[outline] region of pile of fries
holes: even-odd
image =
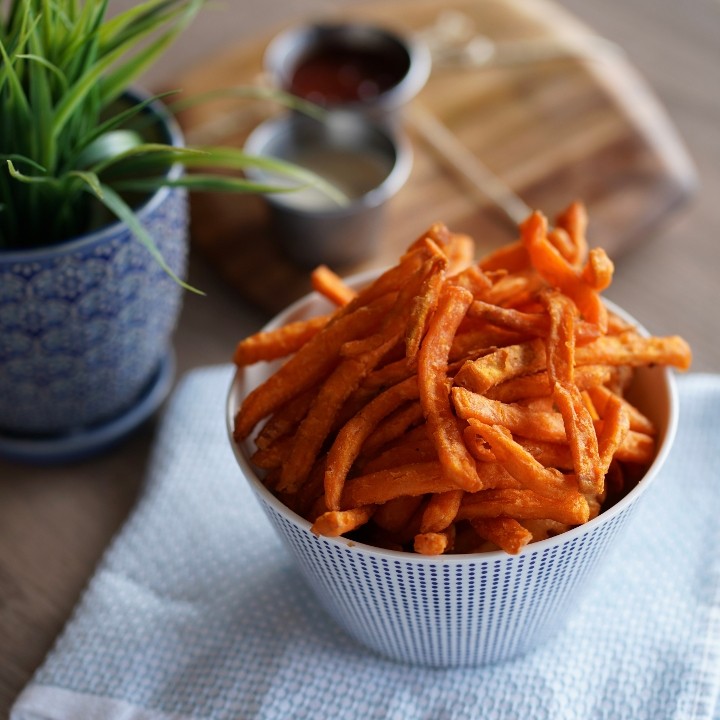
[[[589,249],[585,234],[587,219],[583,205],[574,202],[551,227],[538,211],[521,224],[519,240],[475,262],[473,241],[437,223],[413,243],[397,264],[357,293],[325,266],[312,273],[313,287],[336,306],[331,313],[254,335],[238,343],[234,359],[238,366],[290,356],[278,370],[246,397],[235,419],[234,439],[242,443],[264,419],[254,441],[256,450],[251,458],[269,489],[292,510],[309,520],[316,534],[349,537],[376,546],[431,555],[499,549],[517,554],[527,543],[555,535],[590,520],[638,481],[654,457],[656,430],[653,423],[623,397],[635,367],[660,364],[687,370],[692,359],[689,347],[680,337],[645,337],[605,307],[600,295],[612,280],[613,265],[602,248]]]

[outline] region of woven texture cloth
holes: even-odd
[[[560,635],[527,657],[495,667],[445,670],[413,668],[379,658],[348,639],[318,607],[238,471],[224,429],[224,402],[233,369],[223,366],[196,370],[183,379],[166,409],[142,497],[128,521],[111,546],[58,642],[12,709],[11,720],[178,720],[200,718],[258,720],[301,718],[431,720],[530,718],[547,719],[717,720],[720,679],[720,461],[716,434],[720,421],[720,375],[691,375],[679,378],[681,406],[678,437],[667,466]]]

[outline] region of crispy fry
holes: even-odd
[[[448,393],[449,381],[447,374],[448,359],[453,337],[472,300],[472,294],[458,286],[448,285],[441,295],[438,306],[427,332],[418,357],[418,382],[421,403],[426,417],[429,434],[435,445],[441,463],[449,477],[453,479],[458,487],[474,492],[481,487],[473,459],[462,441],[462,432],[453,413]]]
[[[473,520],[479,518],[490,518],[506,516],[520,520],[537,519],[549,519],[570,525],[577,525],[588,521],[589,509],[586,499],[578,493],[570,493],[563,497],[550,499],[527,490],[513,489],[489,489],[470,494],[465,493],[456,520]]]
[[[574,306],[571,300],[557,292],[549,291],[540,295],[541,299],[547,310],[550,321],[550,327],[546,342],[546,361],[548,378],[551,387],[558,383],[574,383],[575,347],[574,314]]]
[[[630,430],[626,434],[615,454],[615,459],[628,463],[632,463],[640,465],[648,465],[652,460],[655,453],[655,441],[652,436]],[[602,432],[602,426],[600,423],[600,432]]]
[[[535,293],[543,287],[543,280],[531,270],[522,270],[499,278],[491,288],[482,294],[481,300],[504,307],[518,307],[531,300]]]
[[[623,406],[628,415],[630,425],[630,429],[636,431],[650,435],[656,435],[656,429],[653,422],[650,420],[635,407],[621,397],[611,391],[604,383],[595,383],[591,386],[587,388],[587,390],[600,415],[604,416],[606,406],[609,401],[614,398],[620,402]]]
[[[592,419],[584,404],[580,393],[575,385],[563,382],[555,382],[553,396],[562,416],[573,460],[579,488],[585,494],[601,493],[604,488],[604,474],[599,455],[598,440]]]
[[[565,259],[572,264],[574,261],[576,253],[576,248],[568,232],[559,226],[548,231],[548,240]]]
[[[454,387],[452,391],[453,403],[456,411],[460,417],[467,420],[473,418],[489,424],[503,425],[513,433],[526,437],[553,442],[565,442],[566,438],[562,417],[559,413],[552,413],[529,409],[514,403],[504,403],[490,399],[478,393],[471,392],[464,388]]]
[[[248,395],[243,402],[235,421],[234,436],[237,442],[244,439],[259,421],[296,396],[319,382],[333,369],[337,362],[340,349],[345,342],[366,332],[376,324],[387,312],[395,299],[391,296],[385,295],[370,305],[360,307],[355,311],[331,322],[293,355],[282,367]]]
[[[437,453],[432,442],[427,436],[425,425],[415,428],[422,431],[422,436],[414,435],[412,431],[408,433],[403,437],[401,442],[392,443],[389,447],[363,464],[361,468],[363,475],[397,466],[424,462],[437,461]]]
[[[423,502],[423,496],[401,496],[378,506],[373,516],[373,522],[384,530],[394,533],[399,533],[409,524],[411,519]]]
[[[497,461],[524,487],[540,495],[553,498],[562,496],[567,493],[576,490],[561,473],[546,468],[512,438],[511,434],[501,426],[490,425],[471,419],[470,425],[489,445]]]
[[[413,401],[398,410],[381,422],[377,426],[368,437],[363,445],[363,452],[368,455],[373,456],[385,445],[401,437],[408,429],[417,425],[425,420],[422,407],[419,401]]]
[[[603,477],[607,474],[610,465],[630,429],[630,420],[629,415],[622,402],[617,396],[612,395],[607,401],[603,410],[603,420],[602,429],[598,436],[598,447]]]
[[[486,272],[496,270],[501,270],[513,273],[525,270],[530,267],[530,261],[529,256],[525,247],[520,240],[497,249],[480,260],[478,264],[481,269]]]
[[[482,394],[487,392],[490,388],[500,383],[519,376],[534,373],[545,369],[546,360],[544,343],[540,339],[501,348],[477,360],[466,363],[454,378],[456,384]]]
[[[463,433],[464,441],[468,449],[476,461],[483,463],[492,463],[496,462],[496,457],[490,447],[485,441],[483,437],[476,431],[472,424],[475,421],[471,420],[469,424],[464,428]]]
[[[283,462],[291,450],[294,439],[290,434],[277,439],[276,441],[268,445],[264,449],[259,449],[252,455],[251,460],[257,467],[267,470],[277,469],[282,467]]]
[[[418,383],[416,377],[412,377],[382,393],[367,405],[340,430],[329,451],[324,481],[327,507],[332,510],[339,510],[343,484],[349,471],[358,455],[363,444],[380,421],[396,409],[403,403],[418,397]]]
[[[438,263],[425,279],[421,292],[413,300],[409,323],[405,334],[406,354],[407,361],[410,365],[416,361],[421,342],[426,330],[429,317],[436,309],[443,284],[445,280],[444,267]]]
[[[604,336],[587,345],[576,349],[576,364],[593,364],[626,365],[632,367],[637,367],[657,364],[673,366],[679,370],[686,370],[690,367],[692,356],[689,346],[683,339],[677,336],[663,337],[642,337],[632,332],[614,336]]]
[[[574,202],[556,218],[556,222],[557,226],[565,231],[575,247],[574,254],[567,259],[576,267],[580,267],[585,261],[588,254],[588,243],[586,237],[586,232],[588,224],[588,219],[586,210],[582,202]]]
[[[420,529],[420,533],[438,533],[447,529],[454,521],[458,511],[464,492],[463,490],[450,490],[445,492],[436,494],[432,496],[426,507],[422,517]]]
[[[521,226],[522,238],[533,265],[537,271],[551,286],[559,289],[574,301],[585,320],[596,324],[603,334],[607,329],[607,311],[597,291],[584,282],[577,269],[568,262],[547,239],[547,223],[542,214],[535,212]]]
[[[347,305],[356,296],[356,292],[348,286],[345,283],[338,275],[325,265],[320,265],[311,272],[311,283],[313,288],[336,305],[341,306]]]
[[[446,476],[439,462],[422,462],[390,468],[347,480],[343,489],[341,507],[349,508],[370,504],[381,504],[397,497],[423,495],[429,493],[439,493],[454,489],[454,482]]]
[[[306,478],[319,451],[329,434],[337,415],[344,403],[359,386],[362,381],[402,337],[413,299],[426,277],[432,271],[436,260],[432,258],[423,264],[420,271],[413,276],[400,293],[396,302],[383,321],[380,330],[355,343],[365,343],[362,350],[354,349],[351,354],[343,359],[322,385],[310,409],[298,429],[291,453],[281,472],[281,490],[292,491]],[[342,353],[347,343],[340,348]]]
[[[489,389],[486,393],[487,397],[505,402],[516,402],[522,399],[545,397],[551,393],[551,387],[546,370],[535,374],[513,378]],[[575,367],[574,373],[575,383],[580,390],[594,389],[610,381],[612,374],[612,367],[605,365],[588,365]]]
[[[561,442],[550,442],[541,440],[519,437],[515,439],[522,447],[540,463],[545,467],[549,467],[561,470],[569,471],[573,469],[573,460],[568,446],[565,441]]]
[[[379,345],[373,350],[356,358],[347,358],[340,363],[321,387],[310,409],[298,428],[290,455],[282,469],[280,490],[293,491],[306,478],[321,447],[328,435],[335,419],[343,404],[359,385],[361,381],[398,338],[391,336],[384,345]]]
[[[509,554],[518,554],[533,538],[532,533],[524,527],[515,519],[501,516],[496,518],[478,518],[471,521],[472,526],[478,536],[493,543]]]
[[[331,537],[338,537],[354,530],[368,522],[375,509],[374,507],[358,507],[350,510],[338,511],[329,511],[324,513],[316,519],[311,528],[312,532],[318,535],[323,535]]]
[[[232,361],[239,367],[249,365],[261,361],[269,361],[284,357],[298,350],[323,329],[329,320],[329,316],[325,315],[305,320],[293,322],[272,331],[259,332],[241,341],[237,345]]]
[[[492,288],[492,281],[483,271],[478,265],[470,265],[461,272],[451,277],[449,281],[470,291],[474,297],[480,296]]]
[[[266,448],[279,438],[292,432],[306,414],[312,402],[315,390],[312,388],[297,396],[280,408],[269,418],[255,438],[255,445],[261,450]]]
[[[449,276],[454,276],[464,271],[470,266],[474,259],[475,246],[472,238],[464,234],[452,233],[449,241],[443,250],[448,259],[448,264],[447,271]]]
[[[588,260],[582,271],[582,279],[592,288],[597,291],[603,291],[611,284],[614,271],[614,265],[602,248],[594,248],[590,250]]]
[[[452,546],[454,537],[454,528],[438,532],[434,532],[420,533],[415,536],[414,549],[417,553],[425,555],[440,555],[444,553]]]
[[[523,334],[499,328],[485,328],[458,332],[453,340],[449,356],[449,361],[470,360],[485,356],[500,347],[505,347],[525,341],[527,337]]]

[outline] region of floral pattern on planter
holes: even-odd
[[[29,251],[0,252],[0,432],[31,434],[64,432],[112,418],[132,406],[150,382],[168,348],[180,310],[182,289],[168,276],[124,224],[116,224],[101,231],[58,246]],[[163,188],[137,214],[174,272],[182,278],[186,268],[188,211],[185,190]]]

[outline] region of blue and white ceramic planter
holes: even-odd
[[[182,289],[169,277],[123,223],[119,223],[59,245],[20,251],[0,251],[0,434],[26,436],[77,433],[90,426],[109,421],[132,408],[146,390],[169,351],[172,334],[180,311]],[[188,239],[188,214],[186,190],[164,187],[155,193],[136,214],[153,239],[172,270],[181,278],[185,273]],[[152,109],[165,127],[166,139],[176,145],[182,145],[181,130],[158,103]],[[171,177],[181,174],[182,167],[172,168]]]

